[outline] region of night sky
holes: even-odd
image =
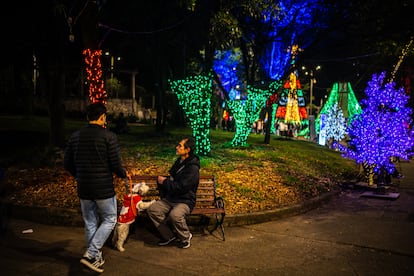
[[[326,29],[315,37],[315,41],[297,58],[297,64],[309,67],[320,65],[323,69],[315,74],[317,82],[314,87],[315,101],[327,94],[334,81],[349,81],[354,89],[358,97],[362,96],[367,82],[373,74],[384,70],[392,71],[393,66],[397,63],[401,48],[414,34],[414,0],[377,1],[371,0],[362,1],[356,0],[344,1],[330,1],[337,3],[336,13]],[[31,1],[23,3],[13,2],[0,12],[0,19],[2,24],[3,48],[8,54],[3,56],[0,65],[5,66],[10,63],[23,64],[23,60],[31,59],[34,49],[41,48],[53,52],[58,56],[64,53],[68,61],[81,60],[81,50],[83,46],[77,25],[74,26],[75,42],[71,43],[67,40],[69,33],[68,16],[75,20],[82,13],[85,1],[66,1],[65,16],[53,18],[50,5],[53,1]],[[169,16],[184,19],[170,25],[171,29],[184,28],[182,24],[196,24],[191,20],[173,8],[170,1],[155,1],[147,4],[126,1],[121,4],[117,1],[97,1],[105,4],[100,12],[99,23],[118,29],[111,31],[101,26],[99,40],[103,49],[114,49],[118,55],[124,56],[124,69],[135,67],[146,74],[138,76],[145,79],[149,78],[147,74],[154,74],[146,67],[145,56],[153,46],[153,37],[159,35],[155,30],[164,28],[163,32],[169,32],[165,25],[157,25],[158,21]],[[405,60],[400,69],[402,73],[414,65],[412,52]],[[64,49],[58,49],[55,44],[49,42],[55,39],[64,41]],[[308,78],[298,75],[303,84],[308,83]]]

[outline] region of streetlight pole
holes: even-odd
[[[117,62],[119,62],[121,59],[122,58],[118,56],[116,57],[111,53],[109,51],[105,51],[105,56],[109,57],[110,63],[109,72],[110,74],[109,83],[106,84],[109,86],[109,94],[112,98],[114,89],[116,93],[116,98],[118,98],[118,89],[115,87],[114,82],[114,73],[115,57]]]
[[[316,81],[314,77],[314,70],[316,71],[321,69],[321,67],[319,65],[312,69],[311,69],[309,74],[310,78],[310,84],[309,97],[310,95],[309,104],[309,117],[308,115],[309,128],[310,140],[313,141],[315,140],[316,136],[315,121],[315,117],[313,114],[313,86]]]
[[[313,74],[313,70],[311,70],[310,73],[310,94],[309,111],[309,115],[312,115],[312,106],[313,90],[313,85],[314,81]]]
[[[114,62],[114,56],[111,55],[110,62],[110,94],[112,97],[113,83],[113,78]]]
[[[310,70],[310,94],[309,111],[309,115],[312,115],[313,96],[313,84],[316,83],[316,79],[314,77],[314,70],[317,71],[321,69],[321,66],[319,65],[318,64],[315,68]]]

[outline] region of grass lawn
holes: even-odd
[[[358,173],[358,167],[353,160],[344,159],[340,153],[308,141],[280,137],[272,135],[270,144],[264,144],[264,136],[260,134],[251,134],[248,139],[248,146],[241,148],[228,148],[223,145],[232,139],[234,133],[220,130],[210,130],[211,155],[201,157],[201,173],[215,175],[218,186],[218,193],[225,198],[227,214],[234,214],[273,209],[299,203],[306,199],[325,193],[336,188],[339,183],[346,182],[356,178]],[[62,152],[47,147],[49,122],[48,118],[34,117],[29,119],[15,116],[0,116],[0,139],[1,146],[0,165],[6,169],[7,190],[10,197],[25,205],[41,205],[46,204],[64,207],[79,208],[76,196],[76,182],[62,168],[61,160]],[[183,137],[192,133],[191,128],[177,128],[167,127],[163,133],[157,133],[152,125],[130,125],[130,133],[118,135],[121,146],[121,152],[124,164],[132,174],[165,174],[175,159],[175,145]],[[68,137],[71,132],[85,124],[85,122],[66,119],[65,124],[65,132]],[[117,179],[115,183],[119,201],[125,192],[122,180]],[[56,191],[60,191],[67,199],[58,198]],[[31,197],[24,196],[28,189],[32,190]]]

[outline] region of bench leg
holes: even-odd
[[[208,231],[211,235],[219,226],[220,228],[223,242],[224,240],[225,242],[225,235],[223,223],[225,215],[226,214],[221,214],[221,216],[219,219],[219,214],[215,214],[216,219],[216,223],[214,228]]]

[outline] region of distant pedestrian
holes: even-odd
[[[128,131],[128,125],[127,118],[125,117],[123,112],[120,112],[118,116],[115,121],[115,129],[114,127],[113,131],[119,134],[127,133]]]
[[[195,146],[195,142],[193,138],[185,138],[176,145],[176,155],[179,156],[169,171],[169,177],[159,176],[157,181],[161,199],[155,202],[148,208],[147,212],[162,238],[158,245],[164,246],[169,244],[177,239],[179,239],[178,248],[189,248],[191,244],[192,235],[187,225],[186,218],[191,212],[195,206],[196,198],[196,192],[198,187],[199,179],[200,162],[199,157],[194,154]]]
[[[117,217],[117,206],[116,195],[113,180],[113,173],[122,178],[127,178],[126,172],[121,163],[120,156],[120,149],[116,134],[106,129],[106,107],[100,103],[96,103],[88,106],[87,113],[88,125],[73,133],[70,138],[65,149],[64,162],[64,167],[68,171],[76,178],[77,184],[77,191],[80,202],[82,214],[85,225],[86,250],[80,262],[89,268],[100,273],[104,271],[102,267],[105,261],[102,254],[102,248],[116,225]]]

